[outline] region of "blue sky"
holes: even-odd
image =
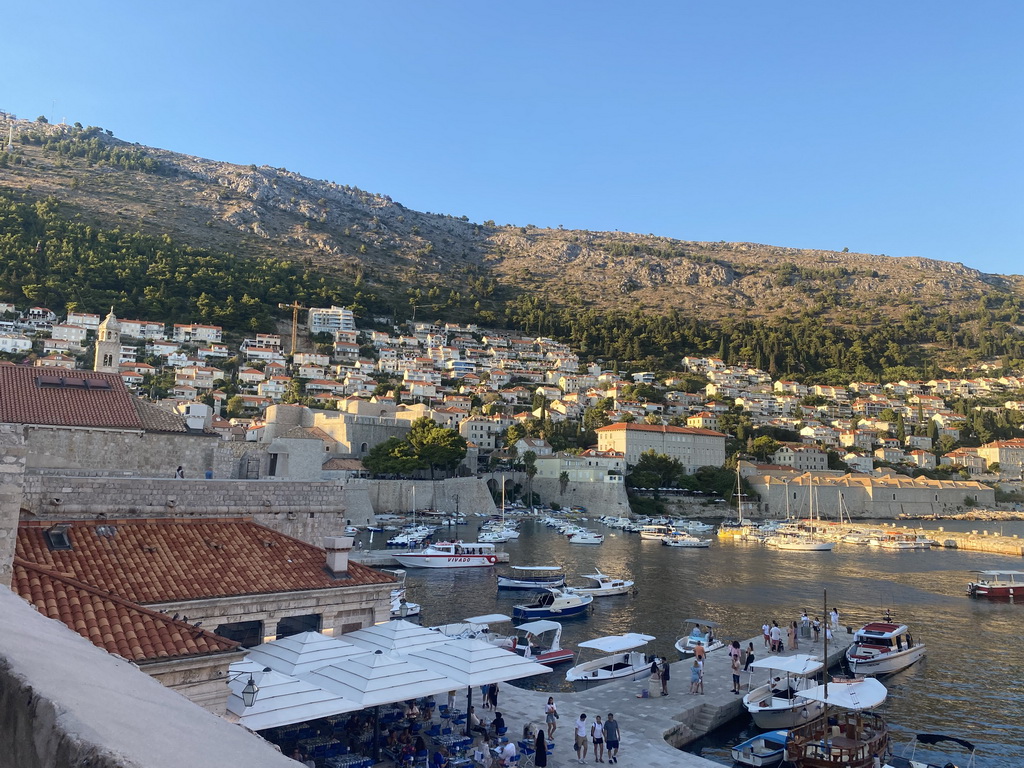
[[[1023,273],[1024,5],[1017,0],[956,2],[580,2],[216,2],[74,4],[21,2],[4,11],[0,34],[5,64],[0,106],[30,120],[38,114],[110,128],[120,138],[219,160],[271,165],[389,195],[411,208],[506,223],[651,233],[689,240],[742,241],[953,260],[990,272]]]

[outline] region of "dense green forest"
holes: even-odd
[[[429,307],[430,317],[477,323],[487,327],[502,326],[565,340],[587,361],[598,360],[627,369],[678,370],[682,355],[716,355],[731,363],[744,362],[776,375],[828,383],[940,375],[941,361],[1002,358],[1006,366],[1019,366],[1024,358],[1024,339],[1014,327],[1022,321],[1024,302],[1013,298],[982,299],[969,313],[928,315],[913,306],[898,321],[852,316],[842,327],[823,324],[812,308],[797,316],[769,321],[727,321],[716,326],[682,310],[600,312],[571,301],[562,307],[506,284],[497,293],[507,297],[502,311],[481,308],[470,280],[457,287],[411,283],[397,276],[372,286],[314,269],[312,263],[244,256],[185,245],[168,237],[104,228],[82,218],[57,199],[0,193],[0,298],[21,305],[28,301],[62,313],[70,310],[105,313],[112,305],[119,317],[219,324],[233,335],[274,330],[274,321],[284,316],[276,304],[297,301],[306,306],[349,306],[365,321],[378,314],[405,320],[416,307]],[[485,295],[495,290],[482,275]]]

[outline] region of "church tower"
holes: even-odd
[[[94,364],[94,372],[119,373],[120,351],[120,325],[111,306],[110,314],[99,324]]]

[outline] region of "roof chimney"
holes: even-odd
[[[336,576],[347,575],[349,554],[353,547],[354,537],[330,537],[324,537],[324,547],[326,551],[326,566]]]

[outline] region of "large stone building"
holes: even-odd
[[[790,467],[803,471],[828,470],[828,462],[827,453],[818,446],[797,444],[783,444],[772,456],[772,461],[777,465]]]
[[[617,452],[623,454],[628,464],[635,465],[643,453],[651,451],[679,460],[686,472],[692,474],[705,465],[719,467],[725,464],[725,434],[708,429],[628,423],[617,423],[596,429],[598,440],[598,450],[602,452]]]
[[[1002,472],[1014,472],[1020,474],[1024,468],[1024,438],[1015,438],[1013,439],[990,442],[981,446],[977,450],[977,454],[989,464],[998,463]]]

